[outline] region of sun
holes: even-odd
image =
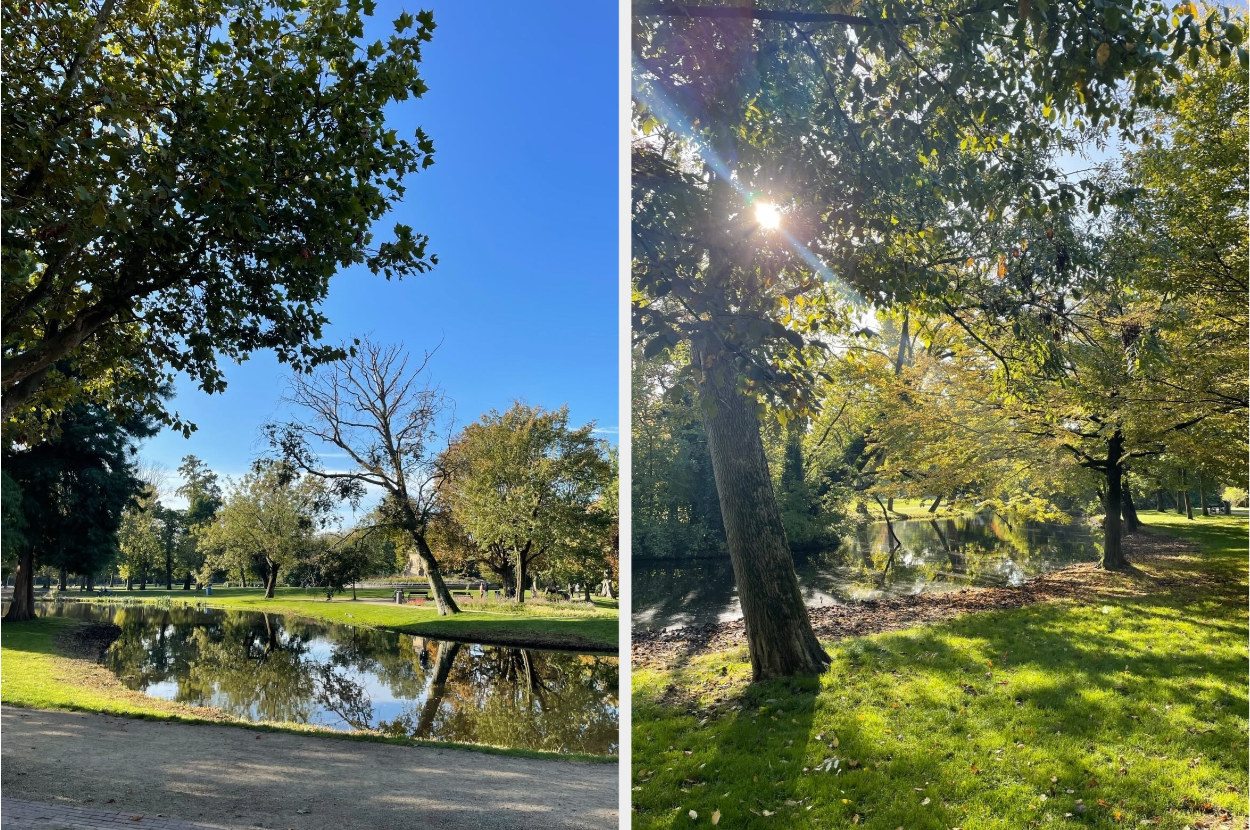
[[[776,205],[768,202],[758,202],[755,206],[755,218],[760,227],[766,230],[774,230],[780,227],[781,221],[781,214]]]

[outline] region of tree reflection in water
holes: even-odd
[[[122,632],[103,660],[129,688],[194,705],[217,707],[231,715],[253,721],[309,723],[423,738],[556,751],[613,754],[618,744],[618,668],[616,658],[435,641],[383,631],[322,624],[273,614],[188,608],[114,607],[74,603],[48,612],[114,622]]]

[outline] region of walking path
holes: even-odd
[[[198,826],[284,830],[379,830],[418,827],[550,830],[617,827],[618,765],[518,758],[461,750],[406,746],[248,730],[238,727],[156,722],[87,714],[4,707],[0,714],[4,827],[143,828],[186,830]]]
[[[5,797],[0,799],[0,820],[6,830],[98,830],[105,828],[131,827],[146,830],[213,830],[211,825],[193,824],[164,817],[93,810],[77,807],[19,800]]]

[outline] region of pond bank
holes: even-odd
[[[321,740],[315,737],[218,726],[199,726],[120,719],[105,716],[6,708],[3,712],[3,789],[6,797],[126,812],[128,817],[157,814],[229,828],[278,827],[299,830],[337,830],[348,827],[536,828],[615,828],[617,824],[617,765],[483,755],[432,748]],[[74,758],[73,774],[66,774],[65,758]]]
[[[318,621],[377,628],[444,640],[506,646],[616,654],[619,640],[617,607],[601,599],[592,606],[530,602],[519,606],[501,603],[441,618],[432,606],[411,606],[339,599],[329,602],[311,597],[296,589],[280,589],[276,597],[267,601],[259,589],[216,589],[211,597],[179,591],[167,592],[118,593],[107,597],[71,592],[61,595],[66,602],[131,602],[146,604],[169,602],[177,606],[186,605],[292,615]]]
[[[949,619],[968,613],[1014,609],[1049,600],[1086,598],[1116,582],[1126,585],[1138,584],[1140,590],[1157,590],[1162,587],[1158,578],[1148,578],[1138,569],[1113,575],[1090,563],[1078,563],[1032,578],[1020,586],[963,588],[955,591],[866,600],[807,609],[818,638],[832,640],[882,633]],[[727,622],[685,627],[656,632],[635,631],[632,644],[633,666],[660,668],[695,654],[725,650],[746,642],[742,619]],[[1198,548],[1194,543],[1174,537],[1155,534],[1148,531],[1125,537],[1125,553],[1135,562],[1190,555]]]
[[[194,705],[153,697],[126,687],[114,672],[97,662],[114,626],[56,617],[46,617],[29,622],[5,625],[0,645],[0,661],[3,665],[3,683],[0,687],[0,701],[7,707],[62,710],[192,724],[234,724],[258,732],[289,733],[327,739],[471,750],[480,753],[542,759],[559,758],[596,763],[615,763],[615,758],[577,753],[562,753],[386,735],[371,731],[346,732],[306,723],[251,722],[214,707]]]

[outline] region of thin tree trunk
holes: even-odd
[[[893,512],[894,508],[893,504],[894,502],[894,496],[888,497],[886,507],[888,512]]]
[[[943,498],[943,494],[939,494],[934,500],[928,509],[927,513],[934,514],[937,509]]]
[[[1123,435],[1118,429],[1107,442],[1107,453],[1104,469],[1106,480],[1106,490],[1104,496],[1105,515],[1104,520],[1104,545],[1101,566],[1107,569],[1124,569],[1128,564],[1123,553],[1121,520],[1122,490],[1122,469],[1121,460],[1123,448]]]
[[[1184,511],[1187,518],[1193,521],[1194,517],[1190,495],[1186,472],[1182,470],[1181,477],[1182,477],[1183,493]]]
[[[426,572],[439,616],[458,614],[460,610],[447,588],[441,574],[438,563],[433,554],[423,533],[416,531],[409,531],[416,544],[416,551],[418,558]]]
[[[1176,489],[1176,499],[1175,508],[1177,514],[1182,515],[1185,513],[1184,504],[1184,498],[1181,489]]]
[[[725,367],[717,366],[700,382],[699,397],[728,546],[743,614],[754,680],[802,674],[820,674],[831,661],[817,640],[801,594],[771,480],[754,403],[736,389],[735,377],[725,375]],[[694,366],[703,366],[709,352],[705,344],[697,344]]]
[[[15,622],[35,619],[33,598],[34,578],[33,551],[23,550],[18,559],[18,564],[14,574],[14,590],[13,597],[10,607],[4,616],[4,621]]]
[[[1207,499],[1205,489],[1205,479],[1199,474],[1198,481],[1198,487],[1199,501],[1202,514],[1205,517],[1210,516],[1210,512],[1207,503]]]
[[[524,603],[525,583],[527,560],[527,554],[532,542],[527,542],[526,546],[516,553],[515,579],[516,581],[514,602],[518,603]]]

